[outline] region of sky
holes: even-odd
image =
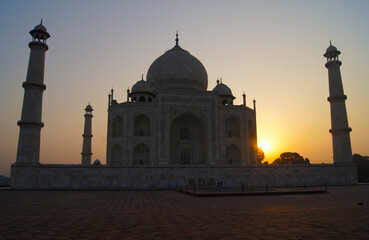
[[[41,144],[40,163],[51,163],[80,164],[81,158],[84,109],[89,102],[93,107],[93,160],[98,158],[102,163],[106,162],[107,107],[109,90],[113,87],[115,91],[114,96],[120,102],[126,101],[126,90],[145,75],[152,62],[175,44],[175,32],[179,31],[179,44],[202,62],[208,73],[208,91],[215,87],[217,78],[222,78],[224,83],[232,89],[236,104],[242,104],[242,93],[246,92],[247,106],[252,107],[252,99],[256,100],[258,143],[265,148],[266,160],[271,162],[284,152],[297,152],[314,163],[333,163],[333,158],[330,125],[330,110],[328,101],[328,75],[323,55],[330,42],[341,51],[341,72],[345,93],[348,97],[346,104],[351,135],[352,152],[369,156],[368,144],[369,122],[369,48],[365,45],[369,44],[369,1],[314,0],[308,1],[281,0],[277,1],[205,1],[162,1],[104,1],[90,0],[38,1],[2,0],[0,4],[0,110],[1,117],[0,132],[0,175],[10,176],[10,164],[15,162],[19,129],[16,123],[20,118],[24,91],[22,85],[26,78],[29,54],[30,30],[40,23],[41,18],[51,37],[47,42],[49,49],[46,54],[45,75],[46,90],[43,96],[43,121],[46,125],[41,131]]]

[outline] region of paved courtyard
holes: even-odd
[[[258,196],[222,197],[197,198],[170,190],[156,191],[26,191],[0,190],[0,239],[369,239],[369,185],[359,185],[347,187],[328,187],[329,194],[305,195]]]

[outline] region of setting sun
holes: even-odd
[[[259,143],[259,147],[261,147],[264,152],[267,152],[271,150],[271,146],[269,142],[268,141],[264,141]]]

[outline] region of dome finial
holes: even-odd
[[[332,46],[331,39],[330,41],[330,46]]]
[[[176,32],[176,37],[175,42],[176,40],[176,44],[177,46],[179,41],[178,34],[178,29]]]
[[[140,80],[144,80],[143,73],[142,75],[142,79]]]
[[[42,26],[43,19],[42,21],[42,17],[40,23]]]

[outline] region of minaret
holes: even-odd
[[[91,105],[90,104],[86,106],[85,111],[85,116],[84,114],[85,119],[84,134],[82,135],[83,137],[83,141],[82,158],[82,165],[91,165],[91,158],[92,154],[91,149],[91,140],[93,135],[92,134],[92,117],[93,117],[92,113],[93,109]]]
[[[30,50],[30,56],[26,80],[22,85],[25,91],[24,94],[21,120],[17,123],[20,128],[17,153],[16,164],[39,164],[40,142],[40,136],[41,128],[45,125],[41,122],[42,112],[42,104],[43,92],[46,88],[44,81],[44,76],[45,54],[48,48],[46,41],[50,36],[46,29],[42,24],[42,19],[41,23],[28,33],[32,35],[32,40],[29,44]]]
[[[324,55],[327,59],[325,66],[328,70],[329,82],[329,94],[328,101],[330,102],[331,114],[331,129],[329,130],[332,135],[333,149],[333,158],[335,164],[349,163],[353,163],[350,138],[350,134],[351,128],[349,129],[345,102],[348,96],[344,95],[342,80],[340,71],[340,67],[342,63],[338,58],[340,51],[335,47],[330,44],[326,51]]]

